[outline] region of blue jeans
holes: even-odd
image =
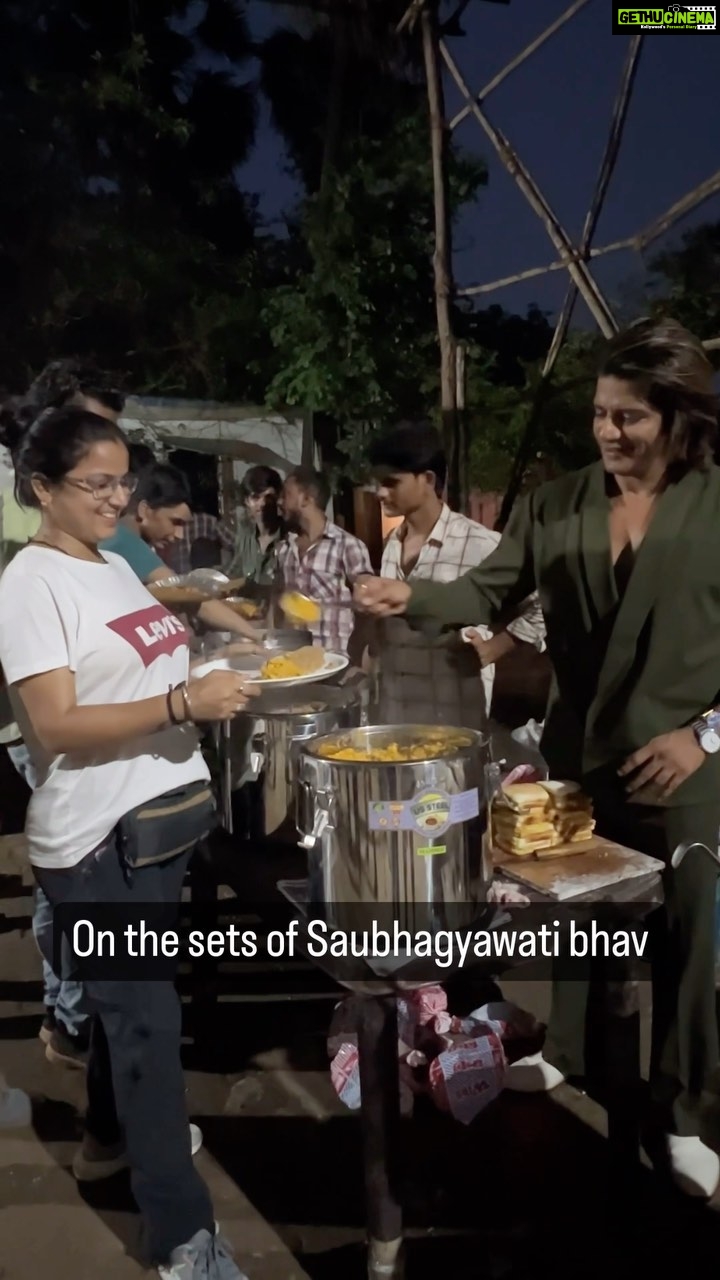
[[[83,985],[74,981],[60,981],[44,956],[52,954],[52,906],[41,888],[37,886],[35,896],[35,909],[32,922],[33,932],[42,960],[45,1005],[63,1025],[64,1029],[72,1036],[88,1037],[90,1028],[90,1019],[85,1009]],[[36,787],[36,774],[27,748],[24,744],[8,747],[8,754],[14,766],[32,791]]]

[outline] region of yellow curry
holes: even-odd
[[[471,740],[463,736],[449,735],[438,735],[418,742],[405,745],[393,743],[368,747],[352,747],[347,740],[326,746],[321,753],[322,758],[350,762],[379,763],[402,763],[413,762],[446,755],[453,751],[471,744]]]
[[[321,616],[320,606],[313,600],[298,592],[287,592],[280,597],[280,607],[288,618],[295,622],[313,623],[319,621]]]
[[[260,676],[265,679],[289,679],[312,674],[321,670],[325,663],[325,655],[324,650],[316,646],[304,646],[294,651],[275,655],[266,662],[261,669]]]

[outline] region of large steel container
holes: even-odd
[[[319,683],[265,693],[262,702],[262,720],[256,721],[252,745],[252,771],[255,778],[259,778],[261,794],[260,835],[277,839],[287,838],[294,844],[297,838],[295,824],[298,757],[302,748],[317,736],[361,725],[367,698],[367,684],[363,683],[349,687],[334,687]]]
[[[330,920],[342,925],[377,905],[406,929],[462,928],[473,920],[492,880],[492,869],[483,864],[484,796],[484,766],[489,758],[488,740],[476,731],[435,725],[370,726],[316,738],[301,748],[298,783],[298,829],[301,844],[307,851],[310,902]],[[402,763],[330,759],[325,754],[340,747],[363,751],[397,747],[414,749],[422,758]],[[427,743],[436,744],[424,755]]]

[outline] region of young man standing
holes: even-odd
[[[378,718],[385,723],[443,723],[486,731],[496,663],[508,653],[526,645],[545,650],[545,629],[537,597],[530,597],[516,618],[510,613],[504,626],[472,628],[466,642],[458,630],[430,636],[412,629],[402,617],[380,621],[371,650]],[[409,423],[400,425],[373,443],[368,453],[379,497],[386,515],[403,517],[403,523],[391,533],[384,547],[381,577],[408,583],[423,581],[450,582],[483,562],[499,543],[500,535],[448,507],[441,497],[446,477],[446,461],[439,432],[430,425]]]
[[[277,571],[277,552],[279,543],[284,533],[283,523],[279,513],[279,503],[283,485],[282,479],[277,471],[264,465],[258,465],[249,469],[242,480],[241,493],[245,515],[238,532],[231,562],[227,570],[230,579],[241,578],[258,586],[269,586],[274,582]]]
[[[349,652],[355,625],[355,617],[352,602],[352,589],[357,580],[373,572],[368,550],[364,543],[328,519],[326,511],[332,493],[324,474],[301,466],[291,473],[284,484],[280,506],[289,530],[288,539],[278,545],[278,563],[286,589],[299,591],[318,601],[322,608],[320,621],[309,626],[316,641],[328,651]]]

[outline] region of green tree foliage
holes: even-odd
[[[153,383],[163,362],[171,385],[181,377],[178,352],[191,369],[190,383],[208,392],[217,382],[207,350],[208,330],[222,334],[230,299],[243,295],[248,269],[242,257],[253,246],[256,212],[234,183],[234,169],[246,156],[254,136],[255,100],[241,73],[252,46],[240,9],[232,0],[206,0],[190,8],[180,0],[153,0],[153,4],[128,4],[126,0],[19,0],[0,9],[0,149],[4,177],[0,192],[0,277],[2,284],[0,379],[16,386],[51,353],[81,351],[125,368],[139,390]],[[232,118],[233,128],[217,127]]]
[[[651,275],[648,284],[649,307],[654,313],[671,315],[704,341],[720,337],[720,221],[702,225],[685,234],[678,247],[666,250],[655,257],[650,264]],[[716,364],[720,358],[718,351],[710,353]]]
[[[432,353],[434,326],[432,271],[432,190],[426,120],[418,114],[396,118],[383,141],[363,137],[356,140],[353,159],[344,172],[335,174],[326,200],[313,194],[303,204],[297,232],[306,255],[301,271],[289,263],[287,280],[269,293],[264,315],[275,347],[275,369],[268,391],[271,400],[333,414],[344,422],[378,420],[393,414],[417,415],[426,408],[429,395],[437,384]],[[482,166],[459,158],[452,179],[458,205],[471,196],[484,179]]]

